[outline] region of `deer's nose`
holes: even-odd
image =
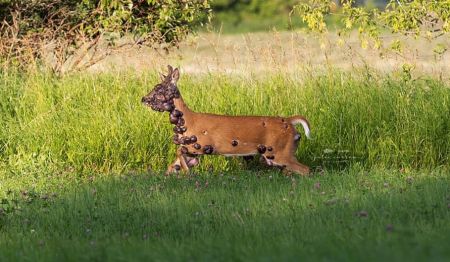
[[[144,95],[144,97],[142,97],[141,101],[142,103],[146,102],[146,98],[147,99]]]

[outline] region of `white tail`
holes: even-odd
[[[304,117],[300,116],[294,116],[293,118],[292,116],[290,120],[293,125],[300,124],[302,125],[305,131],[305,134],[308,139],[311,139],[310,133],[310,129],[309,122]]]

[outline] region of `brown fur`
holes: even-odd
[[[261,154],[267,164],[282,167],[289,171],[302,175],[307,175],[309,172],[309,167],[298,162],[295,156],[299,135],[296,130],[293,123],[300,120],[309,125],[306,119],[300,116],[296,116],[287,118],[277,117],[255,116],[233,116],[219,115],[204,113],[199,113],[191,111],[184,102],[180,95],[172,100],[163,102],[169,103],[173,102],[174,109],[181,111],[183,114],[184,126],[187,130],[181,134],[177,134],[178,138],[196,136],[196,143],[190,142],[180,145],[177,151],[177,159],[168,168],[167,173],[177,172],[180,168],[185,171],[188,171],[191,165],[195,165],[199,162],[194,157],[205,154],[206,146],[212,146],[212,154],[245,156]],[[163,81],[176,84],[179,77],[179,73],[178,69],[172,70],[169,65],[169,74]],[[152,92],[142,99],[144,103],[151,97],[156,95]],[[262,150],[265,146],[266,150]]]

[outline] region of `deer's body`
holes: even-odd
[[[309,174],[309,168],[297,162],[295,153],[300,137],[293,124],[301,123],[309,137],[309,125],[306,119],[300,116],[289,117],[247,116],[229,116],[192,112],[184,102],[175,85],[179,75],[178,69],[173,70],[169,66],[169,75],[164,78],[163,84],[172,85],[165,91],[158,91],[158,87],[141,100],[155,110],[171,112],[170,120],[174,125],[174,142],[180,145],[177,151],[177,159],[169,166],[167,173],[177,172],[181,169],[188,171],[190,167],[198,164],[197,156],[205,154],[218,154],[228,156],[248,156],[260,154],[268,165],[279,166],[296,173],[304,175]],[[162,98],[160,101],[156,97]]]

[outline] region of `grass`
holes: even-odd
[[[291,260],[378,261],[382,260],[399,261],[444,261],[450,257],[448,245],[450,238],[450,185],[447,173],[438,171],[423,173],[419,172],[407,173],[378,171],[374,170],[369,172],[356,168],[341,172],[327,172],[311,178],[290,178],[274,172],[230,172],[224,175],[210,174],[193,175],[186,177],[167,177],[139,174],[100,178],[75,186],[63,186],[66,190],[52,191],[11,191],[4,202],[9,203],[10,213],[0,217],[0,261],[53,261],[108,260],[112,261],[135,260],[219,260]]]
[[[0,242],[0,261],[121,260],[300,260],[429,260],[443,261],[450,259],[450,207],[449,155],[450,151],[450,91],[448,83],[432,78],[411,79],[408,75],[379,75],[370,71],[347,73],[336,71],[318,74],[300,70],[295,74],[229,76],[220,74],[182,75],[179,87],[187,103],[194,110],[221,114],[282,115],[303,114],[310,120],[314,139],[302,141],[297,153],[300,160],[312,166],[316,172],[311,178],[285,177],[279,171],[262,167],[255,162],[247,164],[236,158],[204,157],[193,173],[187,176],[164,177],[160,175],[174,156],[174,146],[170,144],[171,128],[166,115],[150,111],[140,104],[140,98],[158,82],[156,74],[125,74],[73,75],[60,78],[46,74],[0,73]]]
[[[303,161],[315,167],[347,166],[357,163],[365,167],[406,168],[431,168],[448,165],[450,152],[450,89],[446,83],[434,79],[411,80],[377,76],[369,72],[360,75],[335,72],[315,76],[302,72],[302,77],[279,74],[261,78],[256,76],[234,77],[219,75],[182,76],[179,87],[188,105],[198,111],[236,115],[276,115],[285,116],[300,114],[310,119],[314,140],[302,142],[298,154]],[[157,172],[163,170],[172,159],[175,147],[170,142],[172,131],[166,115],[150,111],[141,105],[140,100],[158,81],[157,75],[130,76],[126,74],[82,75],[71,76],[60,79],[46,75],[23,76],[14,74],[0,76],[1,90],[0,99],[1,106],[0,163],[8,169],[14,168],[20,173],[25,169],[42,166],[80,170],[109,171],[117,172],[148,167]],[[227,171],[237,168],[235,162],[215,157],[206,159],[200,169],[204,171],[213,166],[219,170]]]

